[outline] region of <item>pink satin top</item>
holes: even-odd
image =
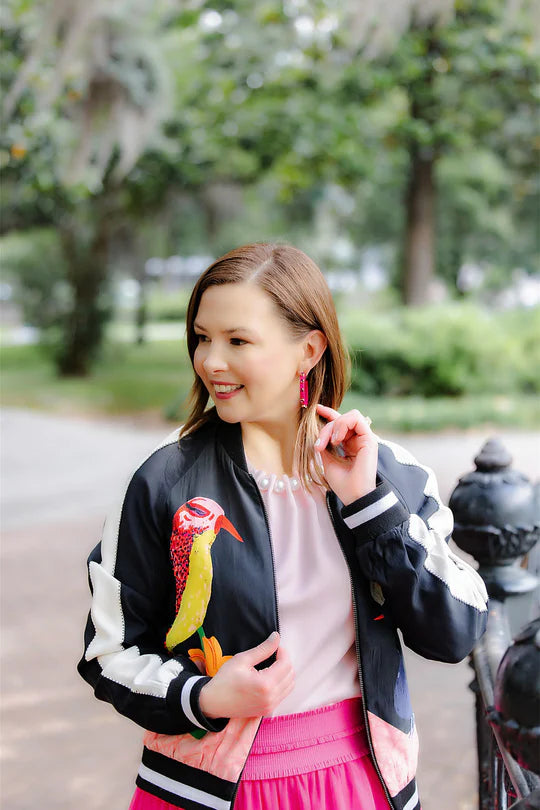
[[[290,655],[295,674],[295,689],[274,711],[274,716],[303,712],[360,695],[355,645],[350,576],[347,565],[339,545],[326,504],[325,491],[316,486],[311,493],[306,491],[295,478],[267,474],[248,465],[260,489],[267,512],[274,555],[281,643]]]

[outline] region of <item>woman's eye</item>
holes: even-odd
[[[196,338],[198,343],[210,342],[210,338],[208,336],[201,333],[195,333]],[[239,338],[231,338],[230,341],[231,344],[237,346],[243,345],[248,342],[244,340]]]

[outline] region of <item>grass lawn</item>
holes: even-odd
[[[1,395],[3,404],[65,412],[114,415],[147,412],[162,414],[164,408],[185,397],[191,384],[191,371],[184,345],[178,341],[159,341],[138,346],[126,343],[108,344],[90,377],[84,378],[58,378],[50,361],[38,346],[4,347],[1,351]]]
[[[155,341],[139,346],[127,343],[109,343],[91,376],[87,378],[58,379],[55,375],[53,365],[38,346],[14,346],[1,348],[1,397],[3,405],[33,408],[69,414],[99,416],[140,415],[168,419],[176,423],[186,417],[185,400],[191,384],[192,374],[184,342],[178,341]],[[484,394],[459,398],[367,397],[352,392],[346,395],[343,409],[356,408],[371,416],[376,431],[437,431],[447,428],[466,428],[486,424],[529,429],[540,428],[540,404],[537,396]]]

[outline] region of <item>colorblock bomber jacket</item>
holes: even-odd
[[[89,569],[92,603],[85,634],[85,652],[77,668],[99,699],[110,702],[116,710],[146,729],[137,786],[185,810],[231,810],[239,781],[262,718],[212,720],[203,715],[198,694],[224,658],[255,646],[279,628],[271,538],[261,495],[246,463],[239,424],[226,424],[215,415],[202,429],[178,441],[178,429],[137,468],[117,509],[107,518],[101,543],[89,555]],[[425,658],[447,662],[462,661],[483,633],[487,618],[487,593],[479,575],[448,548],[453,516],[441,502],[433,474],[398,445],[379,439],[377,488],[346,507],[332,491],[327,494],[328,509],[350,573],[362,705],[371,756],[392,810],[420,810],[415,778],[418,745],[414,717],[409,698],[398,628],[406,645]],[[203,675],[194,661],[204,659],[207,675]]]

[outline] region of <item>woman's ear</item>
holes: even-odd
[[[312,330],[306,337],[304,341],[304,363],[307,367],[304,369],[306,374],[318,363],[325,351],[328,343],[326,336],[320,330]]]

